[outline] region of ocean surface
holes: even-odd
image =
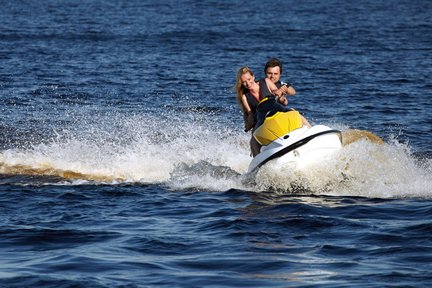
[[[207,1],[21,0],[0,3],[0,287],[366,287],[432,287],[432,0],[376,0],[354,1],[336,0],[288,1]],[[346,133],[351,129],[366,130],[385,140],[383,145],[361,139],[343,147],[329,162],[304,171],[295,171],[268,164],[252,178],[245,176],[251,159],[249,149],[250,134],[243,131],[243,121],[233,90],[237,69],[246,64],[261,78],[265,62],[273,56],[284,62],[283,79],[291,81],[297,92],[288,105],[301,111],[313,124],[325,124]]]

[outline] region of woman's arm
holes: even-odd
[[[280,88],[275,87],[277,86],[271,81],[272,80],[266,79],[266,82],[269,89],[274,95],[279,96],[283,96],[287,94],[291,96],[294,96],[296,93],[295,89],[289,84],[284,83]]]
[[[251,113],[251,109],[248,103],[247,98],[245,94],[244,93],[241,97],[241,102],[244,114],[245,113]]]
[[[273,95],[281,97],[282,96],[286,94],[286,93],[283,87],[285,86],[281,86],[281,88],[277,88],[277,87],[270,79],[266,78],[266,83],[269,89],[273,94]]]
[[[254,115],[247,101],[246,95],[244,93],[241,98],[241,102],[243,110],[243,115],[245,127],[244,128],[245,132],[246,132],[252,129],[255,125],[255,120]]]

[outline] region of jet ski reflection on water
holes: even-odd
[[[257,171],[261,166],[274,159],[283,165],[287,164],[296,169],[302,169],[314,164],[324,161],[337,151],[342,148],[341,131],[333,129],[324,125],[317,125],[310,127],[303,125],[299,111],[287,111],[270,114],[268,112],[263,123],[256,128],[253,134],[256,141],[262,146],[259,154],[254,157],[248,168],[248,174]]]

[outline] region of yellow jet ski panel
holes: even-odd
[[[288,112],[278,112],[271,116],[266,118],[263,124],[258,127],[254,132],[253,135],[257,142],[264,146],[269,144],[275,140],[287,134],[292,131],[302,127],[302,120],[298,111],[290,111]]]

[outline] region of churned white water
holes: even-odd
[[[244,181],[244,175],[252,158],[249,154],[249,134],[216,125],[208,118],[198,115],[191,119],[166,118],[146,116],[111,116],[109,121],[78,126],[83,129],[57,131],[57,136],[50,141],[25,148],[16,148],[2,151],[0,155],[1,173],[27,173],[67,177],[72,181],[85,180],[106,183],[117,182],[162,183],[173,189],[185,189],[189,188],[219,191],[225,191],[232,188],[259,191],[271,189],[279,193],[295,193],[301,190],[316,194],[375,197],[431,197],[432,177],[430,161],[422,161],[412,155],[408,145],[400,143],[395,139],[383,144],[377,144],[362,139],[344,147],[329,160],[301,170],[294,170],[289,167],[280,167],[273,161],[262,167],[252,180]]]

